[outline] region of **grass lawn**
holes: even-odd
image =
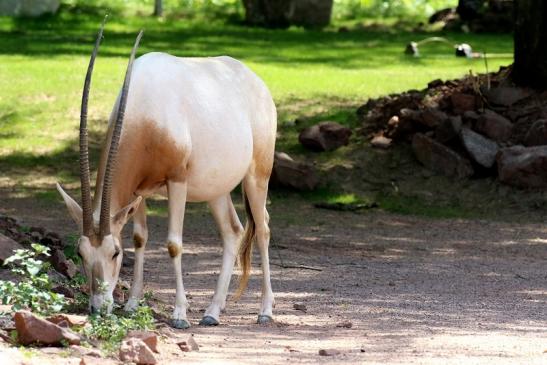
[[[139,52],[161,51],[180,56],[201,56],[230,55],[243,61],[263,78],[272,91],[279,110],[279,124],[285,125],[279,146],[290,150],[297,130],[288,123],[298,117],[316,120],[328,118],[351,124],[355,124],[354,110],[369,98],[414,88],[424,88],[429,80],[457,78],[469,72],[485,72],[483,59],[471,60],[456,58],[449,47],[438,45],[423,47],[421,59],[404,56],[403,51],[408,42],[440,34],[434,33],[413,33],[397,30],[394,26],[338,32],[336,25],[323,31],[309,31],[301,29],[273,30],[250,28],[216,19],[182,17],[158,19],[147,16],[123,16],[112,15],[107,24],[103,44],[96,64],[91,93],[89,119],[92,147],[92,157],[96,160],[109,114],[121,84],[130,48],[139,29],[146,29]],[[36,20],[17,20],[0,17],[0,139],[0,186],[15,185],[21,194],[27,187],[44,199],[52,199],[52,183],[59,179],[76,187],[77,172],[77,136],[81,91],[92,44],[102,16],[64,11],[54,17]],[[453,43],[469,42],[476,51],[488,51],[491,71],[512,62],[512,37],[508,35],[445,34]]]

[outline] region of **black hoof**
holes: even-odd
[[[178,329],[188,329],[190,326],[189,322],[183,319],[174,319],[172,322],[172,327]]]
[[[257,323],[262,325],[271,323],[273,322],[273,318],[267,315],[258,315]]]
[[[200,320],[199,325],[204,326],[215,326],[219,325],[219,323],[216,319],[211,316],[205,316]]]

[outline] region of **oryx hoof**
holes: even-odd
[[[209,316],[205,316],[200,320],[199,325],[202,326],[215,326],[219,325],[219,321],[214,318],[215,317]]]
[[[172,327],[178,329],[188,329],[190,326],[189,322],[187,320],[183,319],[173,319],[172,323]]]
[[[257,323],[261,325],[264,325],[269,324],[273,322],[273,318],[271,316],[265,315],[258,315]]]

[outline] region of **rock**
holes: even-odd
[[[475,125],[475,130],[480,133],[485,135],[491,139],[497,142],[502,142],[506,141],[511,137],[513,126],[511,122],[506,118],[499,114],[493,111],[487,109],[479,118]]]
[[[473,95],[462,93],[457,92],[450,95],[450,99],[452,106],[453,112],[456,114],[462,114],[467,111],[476,110],[476,97]]]
[[[295,303],[294,302],[293,307],[295,310],[299,310],[305,312],[307,312],[307,308],[305,304],[299,303]]]
[[[101,358],[102,356],[100,350],[94,348],[90,348],[77,345],[71,345],[69,348],[73,354],[83,356],[88,356],[97,358]]]
[[[71,260],[67,259],[62,251],[58,249],[54,249],[50,260],[53,267],[59,272],[67,277],[71,279],[75,276],[78,271],[77,267]]]
[[[513,147],[502,149],[497,156],[498,169],[498,173],[500,181],[506,184],[518,187],[527,188],[543,188],[547,187],[547,146],[536,146],[532,147],[514,146]]]
[[[480,165],[486,168],[490,168],[494,165],[499,148],[497,144],[493,141],[484,137],[481,135],[467,128],[463,128],[461,132],[461,138],[463,146],[473,160]]]
[[[119,364],[119,362],[106,358],[99,358],[91,356],[86,356],[82,357],[79,363],[79,365],[114,365]]]
[[[190,335],[184,340],[177,342],[177,344],[181,350],[181,351],[186,352],[195,351],[199,351],[199,347],[193,336]]]
[[[420,113],[421,118],[419,120],[421,123],[430,128],[435,128],[449,119],[448,115],[442,111],[438,109],[432,108],[427,108]]]
[[[292,188],[298,190],[314,190],[319,183],[318,178],[312,166],[308,164],[294,161],[287,153],[277,152],[275,154],[273,169],[269,184],[273,187],[280,186],[278,187]]]
[[[540,119],[533,123],[526,135],[524,139],[524,143],[526,146],[530,146],[547,145],[547,119]]]
[[[483,95],[485,96],[487,100],[490,104],[508,107],[521,100],[531,95],[530,91],[521,88],[515,87],[502,86],[500,87],[495,87],[488,90],[483,91]]]
[[[19,243],[8,237],[0,233],[0,261],[3,263],[4,260],[13,255],[14,251],[18,249],[23,249],[23,248]]]
[[[333,356],[341,354],[341,351],[336,349],[320,349],[319,351],[319,355],[322,356]]]
[[[135,338],[131,338],[131,339],[123,341],[120,347],[119,352],[119,357],[122,362],[132,362],[138,364],[148,364],[152,365],[158,363],[152,351],[142,340]]]
[[[353,327],[353,323],[350,321],[343,321],[345,322],[338,323],[336,326],[336,327],[343,328],[351,328]]]
[[[451,149],[428,137],[420,133],[416,133],[413,137],[412,142],[412,146],[415,156],[423,165],[432,170],[450,177],[465,178],[471,176],[474,172],[469,160],[466,159]]]
[[[45,319],[50,322],[56,324],[58,324],[64,321],[66,321],[67,322],[69,326],[84,326],[88,321],[86,316],[79,315],[65,314],[56,314]]]
[[[301,131],[299,135],[299,142],[306,148],[317,152],[334,150],[349,143],[349,138],[353,132],[350,129],[339,124],[339,123],[326,121],[328,122],[322,122]]]
[[[28,311],[19,311],[14,314],[14,319],[18,336],[18,341],[21,345],[40,344],[45,345],[62,346],[66,341],[70,344],[80,344],[80,337],[68,329],[62,328],[44,319],[37,317]]]
[[[130,330],[132,331],[127,332],[126,339],[132,338],[136,338],[142,340],[153,352],[158,353],[157,347],[158,339],[157,341],[157,336],[154,332],[148,331]]]
[[[463,113],[462,118],[463,122],[472,125],[470,126],[474,126],[478,120],[479,120],[480,116],[476,111],[467,111]]]
[[[444,83],[441,79],[436,79],[428,83],[428,89],[433,89],[441,86],[445,84]]]
[[[390,147],[392,142],[392,139],[388,138],[383,135],[378,135],[374,137],[373,137],[370,143],[373,147],[386,149]]]
[[[66,285],[62,284],[59,284],[52,287],[52,291],[59,294],[63,294],[66,298],[74,299],[75,295],[75,290],[70,287]]]
[[[435,138],[439,143],[445,144],[459,137],[462,127],[462,119],[459,115],[455,117],[450,117],[438,126],[435,131]]]

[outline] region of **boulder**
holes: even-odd
[[[508,107],[521,100],[531,95],[531,91],[517,87],[500,86],[502,87],[495,87],[488,90],[483,91],[483,93],[489,103],[493,105],[497,105],[501,106]]]
[[[506,118],[499,114],[491,110],[486,109],[484,113],[480,116],[475,125],[475,130],[480,133],[484,135],[497,142],[502,142],[506,141],[510,138],[512,133],[513,127],[512,123]]]
[[[122,362],[132,362],[136,364],[148,365],[152,365],[158,363],[152,351],[142,340],[135,338],[131,338],[128,340],[124,340],[121,345],[119,351],[119,357]]]
[[[533,123],[526,135],[524,139],[524,143],[526,146],[530,146],[547,145],[547,119],[540,119]]]
[[[420,122],[426,126],[431,128],[435,128],[450,118],[448,116],[445,112],[435,108],[427,108],[422,111],[421,114]]]
[[[459,92],[455,93],[451,94],[450,98],[452,109],[455,114],[462,114],[467,111],[476,110],[476,96]]]
[[[290,188],[298,190],[312,190],[316,188],[319,182],[315,171],[311,165],[304,163],[294,161],[287,153],[277,152],[275,154],[273,169],[269,184],[273,187],[281,187]]]
[[[497,143],[467,128],[462,128],[461,135],[462,144],[469,155],[476,163],[486,168],[490,168],[495,164],[497,154],[499,149]]]
[[[14,251],[18,249],[23,249],[23,248],[19,243],[8,237],[0,233],[0,262],[2,262],[14,254]]]
[[[53,267],[59,272],[67,277],[71,279],[75,276],[78,271],[78,269],[75,264],[71,260],[67,259],[62,251],[58,249],[55,249],[52,254],[50,260]]]
[[[514,146],[513,147],[502,149],[497,156],[498,169],[498,173],[500,181],[509,185],[525,188],[547,188],[547,146],[536,146],[532,147]]]
[[[445,144],[459,137],[462,127],[462,119],[459,115],[455,117],[450,117],[446,120],[441,123],[435,130],[435,138],[439,143]]]
[[[340,123],[326,121],[305,129],[299,134],[299,142],[305,147],[316,152],[334,150],[349,143],[349,138],[352,133],[350,129],[339,124]]]
[[[38,344],[56,346],[63,346],[63,343],[76,344],[76,345],[80,344],[80,337],[68,329],[59,326],[44,319],[38,317],[28,311],[19,311],[14,314],[14,319],[18,337],[18,342],[22,345]]]
[[[158,353],[157,345],[158,341],[157,336],[154,332],[148,331],[131,330],[127,333],[126,338],[126,339],[135,338],[142,340],[153,352]]]
[[[472,167],[470,161],[444,145],[425,135],[420,133],[413,135],[412,146],[415,156],[423,165],[432,170],[450,177],[465,178],[471,176],[474,172]]]

